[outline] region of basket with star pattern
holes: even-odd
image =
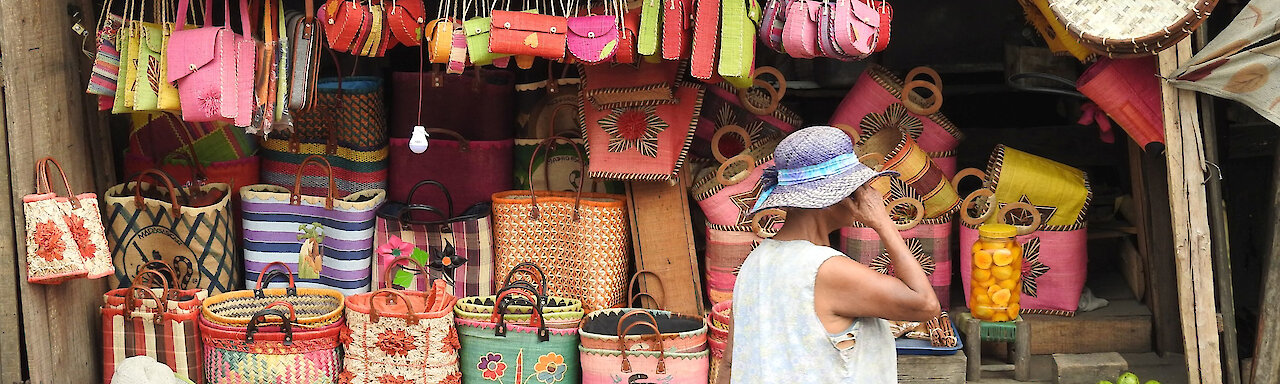
[[[692,184],[691,193],[710,223],[718,226],[735,227],[742,231],[750,231],[751,211],[762,190],[761,180],[765,170],[773,165],[773,152],[782,137],[771,137],[761,141],[754,141],[751,135],[745,128],[734,125],[726,125],[717,129],[711,145],[713,156],[719,165],[705,168]],[[721,149],[725,138],[732,135],[738,137],[747,149],[731,156],[724,154]]]
[[[969,195],[962,204],[959,249],[968,249],[979,239],[977,227],[985,223],[1006,222],[1019,226],[1018,241],[1023,244],[1022,293],[1021,312],[1074,316],[1087,275],[1087,231],[1086,214],[1091,195],[1087,174],[1077,169],[1003,146],[997,146],[986,172],[970,169],[960,171],[955,182],[972,175],[983,179],[983,187]],[[969,281],[971,257],[967,252],[960,252],[960,265],[963,281]],[[969,298],[968,284],[963,285]]]
[[[920,263],[933,287],[944,311],[949,309],[950,288],[952,280],[952,261],[953,247],[955,240],[952,233],[953,213],[934,218],[921,218],[918,224],[900,226],[900,233],[914,256]],[[878,272],[892,276],[894,269],[880,237],[874,230],[855,222],[855,225],[841,229],[839,246],[842,252]],[[919,198],[915,190],[899,179],[890,179],[891,189],[885,205],[891,205],[891,217],[912,217],[917,213],[913,211]],[[896,204],[903,201],[909,204]]]
[[[687,157],[700,116],[705,89],[698,84],[677,81],[673,99],[664,101],[656,101],[642,105],[600,108],[584,95],[578,106],[587,148],[587,157],[591,159],[589,167],[590,177],[604,179],[663,181],[675,180]]]

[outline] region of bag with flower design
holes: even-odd
[[[474,204],[460,214],[455,214],[452,208],[452,198],[444,185],[434,180],[422,180],[412,187],[404,201],[390,201],[379,208],[376,221],[374,245],[375,249],[374,268],[378,271],[390,268],[399,257],[409,257],[427,269],[403,268],[394,275],[373,274],[373,289],[396,287],[412,291],[423,291],[429,289],[433,281],[442,280],[450,287],[450,292],[457,297],[494,295],[494,275],[495,257],[492,227],[491,203],[485,202]],[[413,198],[422,186],[439,187],[447,205],[416,204]]]
[[[44,157],[35,164],[35,193],[23,197],[23,205],[26,224],[27,270],[29,283],[57,284],[69,279],[87,277],[95,279],[111,275],[114,271],[95,193],[86,193],[75,195],[60,164],[53,157]],[[51,169],[47,168],[48,163],[53,164],[64,183],[68,195],[60,197],[53,191]]]
[[[516,286],[502,292],[493,303],[493,314],[489,321],[482,320],[456,319],[456,325],[461,347],[460,352],[463,384],[519,384],[536,382],[548,384],[580,383],[579,346],[579,328],[550,328],[543,321],[543,308],[548,298],[539,295],[537,290],[524,286]],[[533,311],[527,320],[508,320],[509,307],[523,305],[533,304]]]
[[[701,85],[680,81],[674,82],[672,97],[625,103],[608,107],[596,103],[590,96],[590,77],[584,76],[585,86],[579,106],[587,144],[587,156],[592,160],[589,165],[589,174],[591,178],[610,179],[664,181],[674,180],[686,158],[699,120],[705,90]]]
[[[459,341],[454,322],[453,308],[457,298],[450,293],[452,289],[441,280],[436,280],[429,290],[422,292],[385,289],[354,295],[347,299],[345,332],[349,334],[345,341],[342,379],[351,384],[376,384],[387,383],[426,384],[459,383],[462,377],[458,362]],[[411,264],[421,270],[422,266],[409,257],[398,257],[386,271],[389,275],[399,263]]]
[[[912,220],[904,224],[898,219],[900,232],[913,256],[917,259],[924,270],[944,311],[949,309],[952,274],[952,257],[955,239],[952,233],[954,214],[948,214],[934,218],[917,217],[923,213],[917,208],[923,206],[916,191],[897,178],[891,180],[891,191],[885,199],[886,205],[895,219],[905,216]],[[841,229],[839,247],[843,253],[880,273],[893,276],[894,272],[891,261],[877,232],[856,222],[855,225]]]

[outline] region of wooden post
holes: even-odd
[[[1130,143],[1130,150],[1133,190],[1139,209],[1139,247],[1144,259],[1148,276],[1146,280],[1146,303],[1152,314],[1154,347],[1162,355],[1183,352],[1183,343],[1178,310],[1176,280],[1171,277],[1176,275],[1173,246],[1168,187],[1167,168],[1163,154],[1142,151],[1136,144]]]
[[[684,171],[676,183],[658,182],[627,182],[628,199],[635,266],[637,270],[646,270],[654,273],[640,276],[640,292],[649,293],[662,302],[661,309],[692,316],[701,316],[704,312],[702,278],[694,243],[690,214],[688,173]],[[658,284],[651,284],[655,275],[659,278]]]
[[[1272,245],[1264,261],[1262,276],[1261,312],[1258,319],[1258,330],[1253,363],[1252,383],[1280,383],[1280,304],[1280,266],[1280,210],[1276,209],[1280,206],[1280,147],[1276,147],[1275,164],[1272,184],[1273,202],[1271,212],[1271,221],[1273,225],[1271,241]]]
[[[17,286],[21,302],[22,337],[25,345],[10,342],[13,318],[0,300],[0,339],[6,347],[0,348],[1,378],[12,383],[21,372],[11,370],[11,359],[24,349],[30,383],[88,383],[101,381],[98,307],[106,287],[105,281],[81,279],[50,286],[26,284],[25,223],[22,212],[21,197],[34,191],[32,172],[35,160],[44,156],[56,156],[62,163],[73,186],[80,191],[99,191],[106,186],[95,185],[96,169],[91,153],[105,144],[109,152],[109,143],[91,142],[90,135],[100,135],[98,120],[86,118],[82,57],[79,47],[80,38],[70,32],[71,21],[66,12],[70,0],[0,0],[0,50],[3,54],[4,105],[6,129],[2,138],[8,144],[8,157],[0,161],[6,177],[1,181],[11,188],[4,196],[0,216],[11,217],[11,225],[0,233],[0,252],[10,258],[0,270],[0,287]],[[0,288],[0,296],[12,297],[7,288]],[[91,25],[95,17],[89,15],[87,24]],[[17,267],[16,273],[7,271],[13,266]]]
[[[1210,246],[1211,240],[1204,183],[1206,173],[1197,102],[1194,92],[1176,89],[1165,82],[1162,87],[1165,136],[1171,210],[1174,238],[1179,305],[1188,370],[1188,382],[1217,384],[1222,382],[1222,367],[1220,356],[1211,253]],[[1184,39],[1178,45],[1159,54],[1160,75],[1167,77],[1192,56],[1191,39]]]

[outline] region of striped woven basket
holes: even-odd
[[[267,305],[276,302],[286,302],[294,308],[294,324],[307,327],[319,327],[341,322],[346,298],[337,290],[318,288],[297,288],[292,273],[286,265],[277,262],[268,266],[265,273],[260,275],[253,290],[240,290],[216,295],[205,300],[202,315],[203,320],[209,323],[226,326],[244,326],[248,324],[255,313]],[[265,288],[266,284],[278,276],[288,277],[289,285],[285,288]]]
[[[339,335],[344,326],[340,315],[337,322],[328,325],[311,327],[297,323],[296,308],[287,302],[280,301],[266,304],[252,311],[248,317],[250,321],[243,325],[227,326],[210,322],[207,317],[201,319],[201,331],[204,347],[205,369],[205,380],[209,383],[332,383],[340,381],[342,365]]]
[[[924,208],[923,217],[929,219],[950,215],[959,207],[960,199],[948,176],[921,147],[917,145],[909,132],[905,131],[899,126],[885,126],[876,130],[866,129],[857,144],[858,152],[865,158],[864,163],[878,170],[895,171],[900,175],[892,178],[876,178],[870,184],[888,197],[895,179],[902,182],[915,191]]]
[[[923,268],[944,310],[949,308],[950,288],[952,281],[952,260],[954,239],[953,230],[954,213],[926,219],[918,215],[915,207],[922,206],[914,189],[897,179],[893,179],[886,202],[891,214],[899,224],[898,228],[909,249]],[[882,274],[893,275],[893,268],[891,260],[878,233],[860,223],[856,223],[852,226],[840,230],[840,251],[863,264]]]

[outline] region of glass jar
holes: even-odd
[[[1016,239],[1017,230],[1015,226],[1004,224],[985,224],[979,227],[979,240],[973,244],[971,252],[970,297],[970,311],[975,318],[986,321],[999,322],[1015,320],[1018,316],[1020,309],[1021,277],[1023,254],[1023,249]]]

